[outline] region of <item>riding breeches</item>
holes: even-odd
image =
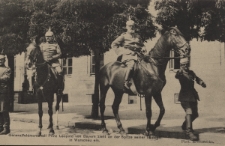
[[[58,75],[62,75],[63,73],[63,71],[59,62],[52,62],[54,63],[50,63],[50,64],[54,69],[57,74]]]
[[[55,68],[55,72],[56,71],[58,75],[62,75],[62,70],[61,66],[56,66]]]
[[[192,116],[197,116],[198,118],[198,102],[197,101],[195,102],[182,101],[181,104],[182,107],[186,113],[187,114],[194,115]]]
[[[134,67],[134,61],[137,60],[137,55],[129,54],[123,54],[122,59],[121,61],[124,62],[125,61],[127,66],[127,70],[128,69],[132,70]]]

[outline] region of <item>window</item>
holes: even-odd
[[[180,69],[180,59],[170,59],[169,64],[169,69],[172,70],[176,69]],[[172,50],[171,52],[170,50],[170,57],[179,57],[180,55],[176,52]]]
[[[72,65],[72,58],[68,58],[66,59],[62,59],[63,72],[65,75],[69,75],[72,74],[72,68],[73,70]]]
[[[90,74],[93,75],[95,74],[95,57],[93,51],[92,51],[90,59]],[[100,57],[100,66],[101,68],[104,64],[104,54],[101,54]]]

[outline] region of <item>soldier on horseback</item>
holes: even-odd
[[[61,50],[58,44],[54,41],[53,33],[50,29],[46,32],[45,36],[46,40],[47,41],[40,44],[40,49],[43,55],[44,60],[49,63],[56,73],[57,74],[58,86],[58,90],[57,94],[60,95],[62,95],[63,87],[63,72],[60,64],[58,59],[61,57]]]
[[[127,32],[126,32],[122,34],[112,42],[111,47],[112,48],[113,48],[118,56],[122,56],[122,60],[120,61],[124,61],[126,63],[127,67],[125,76],[125,80],[124,85],[125,89],[129,89],[131,85],[130,80],[132,76],[131,74],[134,67],[134,64],[137,59],[137,52],[141,52],[144,46],[144,45],[140,37],[137,33],[135,33],[134,25],[134,21],[130,19],[126,22],[126,26]]]
[[[27,75],[27,79],[29,83],[28,93],[32,94],[33,90],[32,92],[33,88],[33,81],[32,81],[36,70],[35,69],[35,65],[29,66],[29,58],[30,52],[38,47],[38,37],[37,36],[31,37],[30,42],[31,40],[31,42],[27,48],[26,47],[27,55],[25,62],[27,70],[26,69]]]

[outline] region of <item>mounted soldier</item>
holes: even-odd
[[[32,36],[30,40],[31,42],[27,48],[26,47],[27,55],[25,62],[26,66],[27,71],[26,69],[27,75],[27,79],[29,83],[28,93],[32,93],[33,91],[33,78],[35,74],[35,72],[36,70],[34,65],[30,66],[29,65],[29,61],[28,59],[31,51],[32,51],[38,47],[38,37],[36,36],[33,37]]]
[[[45,34],[46,42],[40,44],[40,49],[43,55],[44,60],[50,64],[53,69],[53,73],[54,71],[56,74],[57,79],[58,83],[58,90],[57,94],[60,95],[62,95],[63,87],[63,72],[61,66],[61,65],[58,59],[60,58],[62,54],[61,50],[59,46],[54,40],[54,35],[50,28],[49,29]]]
[[[139,53],[144,49],[144,45],[140,37],[135,31],[134,25],[135,25],[134,21],[129,18],[130,19],[126,22],[126,26],[127,32],[126,32],[122,34],[112,42],[111,47],[111,48],[115,50],[116,54],[120,57],[122,56],[122,60],[121,61],[126,63],[127,67],[125,76],[125,80],[124,85],[125,89],[129,89],[131,85],[130,80],[132,76],[131,74],[134,67],[134,64],[137,59],[138,59],[137,54],[138,51]]]
[[[4,135],[10,133],[10,124],[9,109],[10,105],[9,92],[9,82],[11,71],[11,69],[10,68],[5,66],[5,56],[1,54],[0,55],[0,135]]]

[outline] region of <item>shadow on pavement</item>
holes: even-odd
[[[225,133],[225,127],[215,127],[211,128],[207,128],[197,129],[195,130],[199,133],[204,133],[208,132],[213,133]]]
[[[76,122],[75,124],[75,128],[84,129],[99,130],[101,129],[101,125],[96,123],[90,122]]]
[[[85,118],[88,119],[97,120],[101,120],[101,117],[100,116],[94,119],[92,119],[94,118],[89,115],[86,115]],[[105,121],[106,120],[110,119],[114,119],[114,116],[104,116]]]

